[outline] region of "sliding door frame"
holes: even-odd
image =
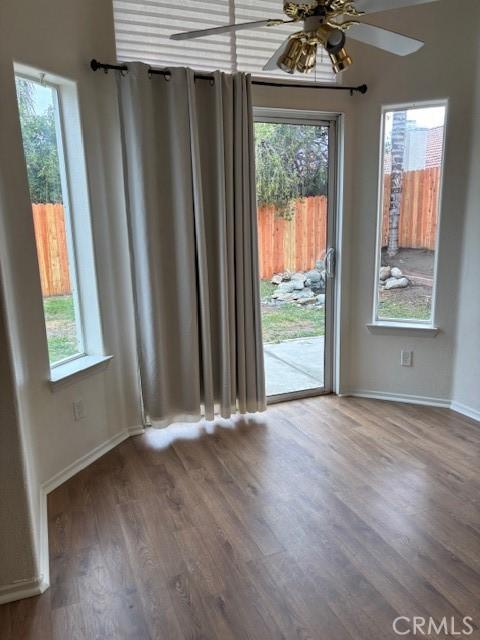
[[[338,347],[338,311],[337,306],[339,279],[339,236],[338,238],[340,193],[339,186],[340,167],[339,132],[341,121],[341,115],[317,111],[258,107],[253,107],[254,122],[268,122],[280,124],[323,126],[328,127],[328,189],[327,220],[327,249],[334,248],[334,277],[327,279],[325,303],[324,381],[323,387],[291,392],[267,397],[268,404],[328,394],[336,391],[338,375]]]

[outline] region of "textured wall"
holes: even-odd
[[[30,579],[36,575],[36,569],[33,551],[33,534],[28,502],[27,488],[18,423],[14,390],[13,373],[10,360],[6,329],[1,276],[0,272],[0,439],[0,585],[8,585],[17,580]]]
[[[462,405],[462,409],[470,410],[480,418],[480,300],[478,280],[480,269],[480,45],[477,54],[477,75],[472,77],[476,90],[472,132],[471,162],[470,167],[468,192],[461,255],[461,267],[459,285],[459,303],[456,345],[453,400]]]

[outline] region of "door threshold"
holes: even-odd
[[[300,391],[292,392],[271,396],[267,396],[267,405],[271,405],[291,401],[305,399],[314,397],[318,397],[324,395],[331,395],[332,391],[321,388],[322,389],[312,389]]]

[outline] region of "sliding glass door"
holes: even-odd
[[[267,397],[271,401],[331,392],[332,372],[335,257],[335,167],[336,121],[305,112],[270,111],[258,108],[255,112],[257,211],[259,246],[260,285]]]

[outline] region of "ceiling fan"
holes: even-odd
[[[424,45],[422,41],[391,31],[362,22],[357,19],[368,13],[373,13],[433,2],[437,0],[311,0],[307,2],[283,2],[283,10],[288,19],[266,19],[174,34],[169,37],[175,40],[184,40],[235,31],[303,22],[303,29],[289,35],[262,68],[268,72],[277,68],[292,75],[295,71],[306,74],[316,67],[317,48],[322,46],[329,56],[335,73],[340,73],[353,63],[345,48],[347,31],[349,37],[360,42],[403,56],[416,52]]]

